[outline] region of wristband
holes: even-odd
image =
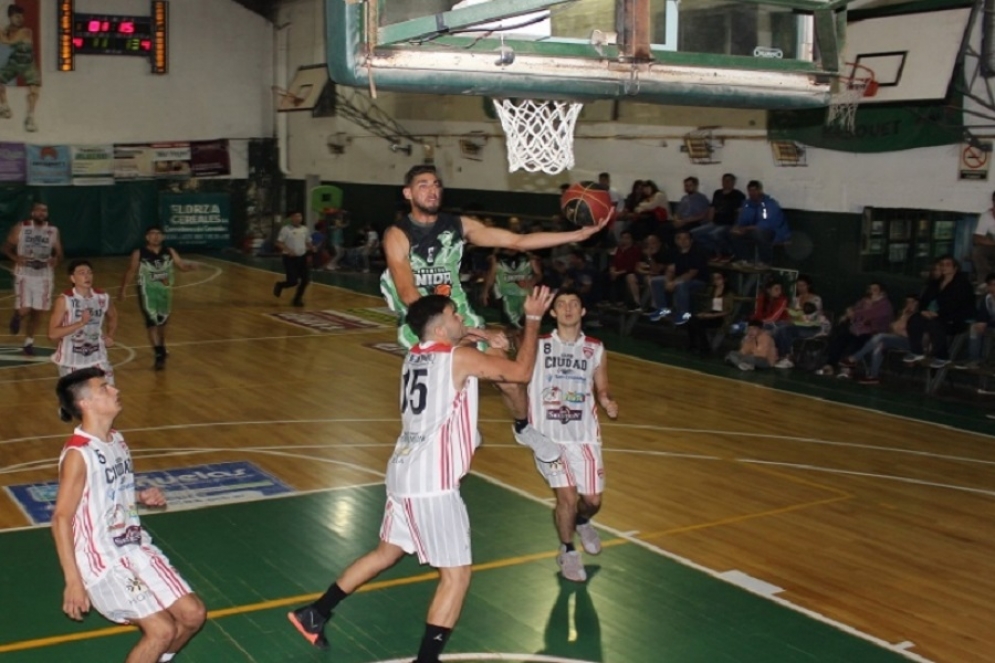
[[[542,320],[542,316],[536,315],[525,315],[526,319],[529,320],[540,321]]]

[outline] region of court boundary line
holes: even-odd
[[[613,535],[615,539],[604,542],[602,547],[616,547],[626,544],[635,545],[721,582],[788,609],[849,635],[918,663],[936,663],[931,660],[848,625],[769,593],[764,593],[733,581],[716,571],[626,533],[600,523],[594,523],[600,529]],[[89,640],[136,631],[133,626],[108,626],[91,630],[0,644],[0,654],[60,645],[81,640]],[[314,600],[321,592],[311,593],[270,600],[208,611],[208,619],[215,620],[230,616],[280,608]],[[473,572],[505,568],[554,558],[559,552],[554,550],[527,554],[472,565]],[[437,572],[433,571],[387,580],[370,582],[358,589],[356,593],[364,593],[438,579]],[[469,474],[511,494],[521,497],[546,509],[552,508],[548,503],[524,490],[483,473],[471,470]],[[318,489],[307,494],[326,493],[357,488],[361,486],[345,486],[332,489]],[[270,497],[285,498],[300,496],[299,492]],[[455,652],[453,656],[467,656]],[[228,503],[214,506],[232,506]],[[902,641],[904,645],[908,646],[909,641]],[[368,484],[362,488],[380,484]]]
[[[851,635],[872,643],[886,650],[920,663],[937,663],[932,660],[915,653],[848,625],[774,595],[757,592],[743,585],[732,582],[714,570],[699,564],[689,559],[671,552],[614,528],[598,523],[594,523],[601,529],[624,541],[641,547],[680,564],[706,574],[715,579],[792,610]],[[508,490],[525,498],[549,508],[540,498],[505,482],[482,473],[471,470],[470,474],[489,482],[498,487]]]

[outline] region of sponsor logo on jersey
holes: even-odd
[[[588,346],[584,346],[582,351],[586,359],[591,359],[594,354],[594,348]]]
[[[123,547],[129,545],[138,545],[141,541],[141,537],[142,527],[135,525],[127,527],[123,533],[117,536],[113,537],[113,543],[119,547]]]
[[[586,394],[582,392],[578,392],[570,391],[565,394],[564,401],[568,403],[581,403],[585,402],[586,398]]]
[[[438,289],[439,286],[447,285],[451,286],[452,282],[452,275],[450,271],[447,267],[433,267],[419,270],[414,274],[416,287],[431,289]]]
[[[131,457],[123,458],[119,457],[112,466],[104,467],[105,480],[109,484],[114,483],[117,479],[131,474],[133,470]]]
[[[564,355],[559,357],[553,356],[545,357],[544,362],[544,368],[565,368],[586,371],[588,363],[587,359],[579,359],[569,355]]]
[[[559,405],[561,401],[561,389],[556,385],[543,389],[542,394],[542,401],[544,405]]]
[[[583,417],[583,410],[574,410],[564,405],[563,407],[550,409],[546,411],[546,420],[559,421],[565,425],[572,421],[580,421]]]

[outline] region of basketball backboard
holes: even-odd
[[[848,64],[840,74],[851,76],[856,64],[873,72],[877,87],[875,95],[862,98],[861,104],[938,100],[946,97],[971,13],[970,7],[862,19],[848,22],[843,60]]]
[[[366,88],[425,93],[588,100],[622,98],[653,103],[751,108],[791,108],[825,106],[828,99],[831,74],[838,70],[838,46],[846,26],[835,11],[845,0],[581,0],[375,0],[366,3],[326,0],[328,58],[331,77],[338,83]]]

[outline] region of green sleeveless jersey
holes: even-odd
[[[461,219],[458,215],[440,213],[434,224],[420,224],[407,217],[396,225],[407,235],[410,244],[409,259],[416,287],[422,295],[439,294],[449,296],[467,327],[478,327],[483,325],[484,320],[472,310],[459,278],[459,271],[463,253],[464,243]],[[418,340],[403,320],[407,309],[401,300],[388,270],[384,270],[380,280],[381,291],[390,309],[399,315],[399,343],[406,348],[412,347]]]

